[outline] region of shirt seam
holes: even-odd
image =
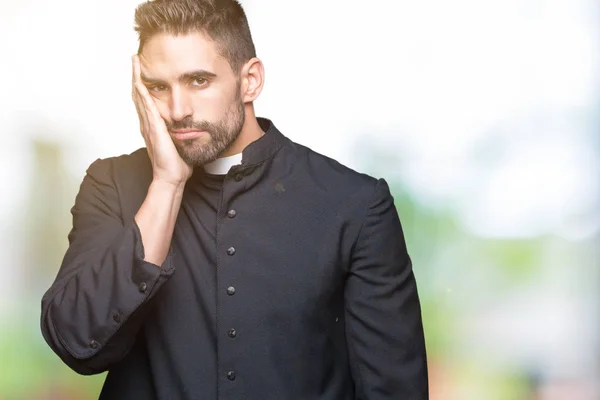
[[[121,198],[118,186],[114,178],[113,179],[114,173],[114,167],[115,159],[113,159],[110,165],[110,178],[117,196],[117,203],[119,208],[118,213],[121,219],[122,224],[124,225],[125,223],[123,212],[123,208],[121,202]]]
[[[347,340],[349,352],[350,352],[356,363],[356,369],[357,373],[356,380],[356,392],[361,394],[366,399],[366,391],[364,383],[364,373],[363,366],[357,360],[357,353],[354,342],[353,340]],[[377,190],[381,182],[380,178],[374,186],[371,196],[371,200],[368,204],[360,227],[356,238],[351,248],[351,257],[355,250],[355,248],[363,232],[363,229],[370,211],[371,205],[374,201]],[[350,318],[345,318],[345,327],[347,332],[352,336],[354,330],[348,322]],[[348,313],[348,308],[346,304],[345,308],[345,312]],[[350,269],[348,273],[351,273]]]

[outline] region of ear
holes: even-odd
[[[242,68],[241,73],[241,97],[244,103],[249,103],[254,101],[261,93],[264,83],[264,68],[262,62],[257,58],[252,58],[246,62]]]

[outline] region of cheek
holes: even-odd
[[[202,119],[215,122],[221,118],[225,112],[228,104],[225,100],[223,94],[216,91],[204,90],[206,91],[199,91],[192,96],[195,119]]]
[[[168,103],[168,99],[165,95],[165,98],[159,97],[154,97],[153,95],[153,99],[157,109],[160,115],[163,119],[167,121],[169,120],[170,112]]]

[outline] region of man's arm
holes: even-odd
[[[141,216],[142,221],[152,215],[157,226],[170,227],[170,231],[162,230],[162,237],[152,232],[145,234],[133,218],[127,222],[122,220],[117,193],[112,177],[113,162],[107,160],[94,162],[87,171],[72,209],[73,227],[69,235],[69,246],[55,281],[43,297],[41,325],[44,338],[59,357],[74,370],[82,374],[92,374],[104,371],[112,364],[119,361],[131,348],[141,325],[151,306],[151,299],[175,271],[168,258],[163,257],[160,265],[144,259],[149,246],[145,246],[142,237],[153,236],[155,241],[165,243],[168,250],[176,213],[169,213],[170,209],[179,208],[180,194],[164,190],[160,192],[151,186],[139,213],[145,206],[147,217]]]
[[[426,355],[420,305],[410,259],[407,253],[403,232],[387,183],[381,179],[377,183],[373,197],[353,251],[351,264],[345,292],[346,316],[346,330],[352,373],[356,387],[356,398],[362,400],[395,400],[399,399],[428,400],[428,383]]]
[[[113,170],[115,161],[98,161],[91,165],[82,183],[73,210],[73,227],[69,235],[69,246],[55,282],[43,297],[41,322],[44,338],[65,363],[78,372],[84,374],[100,373],[124,357],[131,347],[144,319],[150,309],[151,300],[158,289],[174,273],[167,256],[186,181],[191,176],[192,170],[177,153],[164,122],[151,96],[141,81],[141,67],[138,55],[132,58],[132,96],[140,122],[140,130],[144,139],[152,167],[153,179],[145,199],[134,218],[124,220],[114,179],[118,171]]]

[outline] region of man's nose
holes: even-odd
[[[189,116],[193,115],[193,111],[191,101],[184,91],[177,89],[172,89],[169,107],[170,111],[170,116],[171,120],[175,121],[179,121]]]

